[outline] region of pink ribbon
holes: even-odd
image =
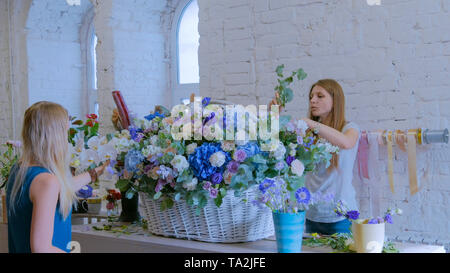
[[[361,131],[361,136],[359,142],[357,157],[358,157],[358,170],[361,181],[363,177],[364,178],[369,179],[368,168],[368,159],[369,147],[367,135],[366,131]]]

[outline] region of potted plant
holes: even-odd
[[[383,249],[385,238],[385,223],[393,224],[392,217],[394,215],[401,215],[402,211],[399,209],[388,209],[383,216],[368,218],[360,218],[360,212],[356,210],[349,210],[343,201],[339,200],[335,209],[336,215],[343,216],[352,222],[351,228],[351,232],[353,240],[353,244],[349,247],[359,253],[381,253]]]

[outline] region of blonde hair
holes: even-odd
[[[67,110],[60,105],[55,103],[45,101],[41,101],[34,104],[27,109],[24,116],[24,120],[22,132],[22,140],[23,146],[22,155],[19,161],[19,169],[14,182],[14,185],[11,191],[10,206],[14,211],[14,204],[16,197],[23,185],[28,168],[33,164],[38,164],[48,170],[51,174],[55,175],[60,185],[59,200],[59,210],[65,220],[68,216],[72,207],[77,200],[75,192],[72,186],[72,176],[69,168],[70,156],[68,149],[68,128],[69,118]]]
[[[332,109],[330,113],[330,120],[329,124],[324,124],[337,130],[341,132],[346,123],[345,114],[345,97],[341,85],[336,81],[332,79],[321,79],[312,85],[309,94],[310,97],[312,91],[315,86],[319,86],[325,89],[329,93],[332,98],[333,102]],[[332,158],[329,170],[333,167],[338,168],[338,155],[334,154]],[[311,111],[311,107],[309,107],[309,118],[315,121],[319,122],[319,117],[314,117]]]

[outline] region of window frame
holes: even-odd
[[[172,43],[171,50],[172,54],[171,67],[172,99],[172,107],[182,103],[182,99],[189,99],[192,92],[199,96],[200,92],[199,88],[201,83],[180,84],[179,77],[179,41],[179,34],[180,23],[186,9],[194,0],[181,0],[175,12],[172,23],[171,38]]]
[[[94,113],[98,115],[98,89],[95,85],[96,71],[96,63],[95,48],[94,41],[96,37],[94,23],[95,10],[93,6],[87,13],[83,21],[82,26],[80,30],[80,40],[82,55],[82,61],[84,65],[83,78],[82,105],[81,109],[84,115]]]

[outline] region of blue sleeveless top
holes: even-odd
[[[8,241],[9,253],[31,253],[30,238],[33,204],[29,197],[29,191],[31,183],[36,176],[42,173],[49,173],[49,171],[42,167],[35,166],[28,168],[21,194],[19,191],[16,196],[15,209],[14,213],[10,207],[10,195],[18,169],[16,164],[11,171],[7,184],[7,190],[6,195],[8,219]],[[71,240],[71,215],[72,211],[70,211],[69,216],[64,220],[62,215],[59,211],[59,200],[55,211],[54,226],[52,242],[53,246],[57,247],[66,252],[71,252],[67,247],[68,244]]]

